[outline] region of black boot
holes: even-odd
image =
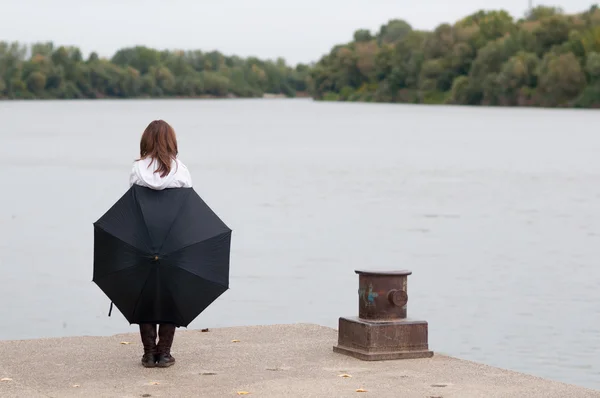
[[[156,341],[157,335],[156,324],[149,324],[140,324],[140,334],[144,349],[144,354],[141,360],[143,366],[147,368],[151,368],[156,366],[157,356],[157,346]]]
[[[172,345],[176,328],[174,324],[160,324],[158,333],[159,339],[157,346],[157,355],[158,353],[157,366],[160,367],[167,367],[172,366],[175,362],[175,358],[171,356],[170,352]]]

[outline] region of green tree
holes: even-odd
[[[175,85],[176,81],[174,76],[171,72],[167,67],[160,67],[156,68],[152,67],[149,72],[154,75],[157,86],[161,89],[163,93],[168,95],[174,93]]]
[[[588,74],[591,82],[597,82],[600,78],[600,53],[596,52],[591,52],[588,56],[586,61],[585,70]]]
[[[355,65],[352,65],[351,69],[354,70],[354,66],[359,71],[362,76],[357,79],[363,82],[368,82],[375,79],[376,67],[376,61],[379,50],[378,44],[374,41],[367,42],[355,43],[354,54],[350,55],[355,61]]]
[[[359,29],[361,30],[357,30],[354,34],[354,41],[357,42],[366,42],[370,41],[374,38],[373,37],[370,31],[365,29]]]
[[[482,98],[481,103],[484,105],[499,105],[501,100],[502,91],[502,87],[499,82],[498,73],[491,73],[486,75],[483,81],[482,88]]]
[[[476,27],[471,39],[477,47],[481,47],[486,43],[500,38],[510,33],[515,31],[514,21],[511,15],[507,12],[503,10],[497,11],[485,11],[481,10],[465,18],[456,24],[460,27]]]
[[[161,55],[158,51],[142,46],[137,46],[135,47],[122,49],[116,52],[114,56],[112,57],[111,62],[122,67],[126,66],[130,66],[140,71],[140,73],[145,74],[149,72],[151,68],[160,65]]]
[[[222,75],[217,72],[205,71],[203,74],[204,87],[205,93],[210,95],[217,96],[224,96],[228,94],[229,90],[230,82],[228,78]]]
[[[32,45],[31,49],[31,53],[32,57],[39,55],[50,58],[52,55],[54,51],[54,44],[51,42],[47,42],[43,43],[36,43]]]
[[[467,76],[458,76],[454,81],[452,86],[451,93],[450,102],[454,104],[466,104],[470,103],[469,96],[469,80]]]
[[[97,62],[99,61],[99,57],[97,53],[96,52],[92,52],[89,56],[88,61],[86,62],[91,63]]]
[[[428,36],[423,45],[424,56],[429,59],[445,57],[450,54],[455,43],[455,40],[452,26],[448,24],[442,24],[435,29],[432,35]]]
[[[518,105],[520,101],[520,95],[524,87],[533,88],[537,86],[537,73],[540,61],[536,54],[532,53],[520,52],[512,57],[505,63],[503,64],[498,78],[498,82],[500,86],[500,96],[499,100],[502,105]]]
[[[562,16],[556,15],[543,19],[540,24],[533,32],[535,39],[536,37],[538,56],[547,52],[554,46],[561,44],[569,39],[570,28],[568,20]]]
[[[553,53],[547,53],[542,60],[539,71],[539,85],[538,90],[542,97],[541,104],[547,106],[564,106],[577,97],[586,85],[586,80],[585,75],[576,57],[571,53],[558,55]]]
[[[526,19],[529,21],[536,21],[544,19],[551,17],[562,15],[564,12],[560,7],[537,6],[526,13]]]
[[[154,76],[150,74],[146,74],[141,77],[140,82],[140,91],[142,95],[149,96],[155,96],[157,95],[161,97],[162,93],[158,94],[157,93],[159,89],[157,86]]]
[[[381,27],[379,32],[376,37],[379,44],[388,44],[397,42],[402,39],[412,31],[412,26],[403,20],[395,19],[390,21]]]
[[[46,77],[43,73],[35,71],[37,72],[33,72],[28,76],[26,84],[29,91],[36,95],[42,95],[46,86]]]
[[[490,87],[493,82],[489,79],[485,80],[489,74],[495,76],[499,73],[502,66],[509,58],[512,54],[512,50],[505,47],[503,39],[499,39],[489,43],[480,50],[472,64],[469,74],[470,92],[470,104],[479,104],[484,98],[484,85]]]

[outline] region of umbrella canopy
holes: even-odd
[[[178,188],[159,190],[133,185],[94,225],[94,263],[93,280],[109,298],[130,323],[171,323],[185,327],[215,300],[228,289],[231,231],[207,205],[192,188]]]

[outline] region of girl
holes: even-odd
[[[173,188],[187,188],[192,187],[191,176],[186,166],[177,158],[178,152],[176,136],[173,128],[163,120],[155,120],[148,125],[142,136],[140,144],[140,158],[135,161],[130,176],[130,187],[134,184],[157,190]],[[141,361],[144,367],[170,367],[175,361],[170,352],[174,337],[176,327],[172,324],[160,324],[158,330],[158,345],[157,341],[157,324],[139,324],[140,334],[144,349],[144,354]]]

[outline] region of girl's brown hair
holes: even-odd
[[[142,134],[140,145],[140,159],[145,159],[149,157],[154,161],[158,162],[158,166],[155,173],[159,173],[162,178],[170,173],[172,161],[176,159],[178,154],[178,150],[176,137],[174,129],[168,123],[163,120],[155,120],[150,123]]]

